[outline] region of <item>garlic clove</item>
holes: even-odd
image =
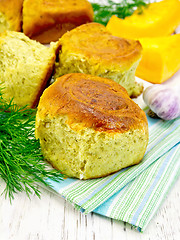
[[[175,93],[174,89],[164,85],[160,85],[156,84],[156,85],[151,86],[146,89],[143,94],[143,98],[145,102],[153,112],[157,114],[157,116],[165,120],[170,120],[180,117],[180,100],[179,96]]]

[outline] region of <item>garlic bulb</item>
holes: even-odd
[[[170,120],[180,117],[180,98],[176,93],[175,89],[174,89],[169,86],[165,85],[156,84],[149,87],[145,90],[143,94],[143,98],[145,102],[154,113],[159,117],[165,120]],[[180,95],[180,90],[179,93]]]

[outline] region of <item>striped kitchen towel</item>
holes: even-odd
[[[75,207],[83,212],[88,213],[92,211],[105,216],[130,223],[141,231],[143,231],[166,195],[170,187],[176,180],[180,174],[180,118],[170,121],[157,120],[148,118],[149,128],[149,142],[146,153],[142,161],[137,165],[126,168],[109,176],[103,178],[87,180],[80,180],[69,178],[65,179],[62,182],[58,183],[47,180],[51,187],[53,189],[62,196],[75,205]]]

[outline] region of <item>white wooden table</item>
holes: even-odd
[[[74,207],[60,196],[57,195],[41,188],[42,194],[40,199],[33,195],[30,201],[24,193],[17,194],[11,205],[8,199],[5,200],[4,195],[0,196],[0,240],[100,240],[180,240],[180,178],[172,188],[164,202],[146,229],[144,233],[140,233],[133,229],[128,224],[100,216],[93,213],[91,214],[85,215],[74,209]],[[5,185],[0,180],[1,192]]]

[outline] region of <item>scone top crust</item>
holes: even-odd
[[[58,24],[68,23],[67,22],[76,24],[77,26],[83,23],[93,21],[93,10],[91,4],[86,0],[24,0],[23,9],[23,32],[30,37],[34,35],[38,34]]]
[[[40,119],[49,118],[53,118],[60,115],[67,116],[67,123],[73,130],[78,131],[85,127],[93,128],[96,131],[103,131],[113,133],[120,132],[124,132],[135,129],[141,129],[146,132],[148,126],[145,114],[129,97],[125,89],[112,80],[90,75],[78,73],[71,73],[63,76],[57,79],[50,87],[46,89],[41,97],[38,108],[38,115]]]
[[[70,52],[75,55],[81,55],[86,58],[93,62],[93,64],[97,63],[98,64],[100,60],[106,66],[111,67],[111,69],[120,68],[125,71],[129,69],[134,63],[141,58],[142,54],[142,47],[139,41],[133,40],[129,40],[122,38],[116,37],[111,35],[104,26],[98,23],[88,23],[80,26],[64,34],[60,40],[61,47],[63,52]]]

